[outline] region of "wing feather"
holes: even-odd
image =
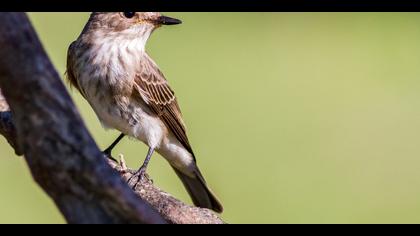
[[[75,59],[75,55],[74,48],[76,43],[75,41],[71,43],[68,49],[67,57],[67,61],[66,68],[65,76],[70,85],[71,89],[72,87],[76,88],[84,97],[84,94],[81,89],[75,76],[74,72],[75,68],[74,67]]]
[[[148,104],[153,112],[160,117],[167,127],[189,152],[194,156],[193,152],[186,133],[186,128],[182,118],[182,115],[174,92],[170,87],[166,79],[153,61],[147,56],[142,60],[141,67],[141,72],[137,73],[135,80],[136,88],[135,92],[139,93],[140,97]]]

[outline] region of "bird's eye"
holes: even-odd
[[[131,18],[135,16],[136,12],[123,12],[124,16],[127,18]]]

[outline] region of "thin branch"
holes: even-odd
[[[223,220],[212,211],[211,210],[188,205],[170,195],[159,188],[153,185],[153,181],[149,178],[142,178],[141,182],[137,184],[135,190],[136,194],[153,206],[168,222],[176,224],[224,224]],[[112,167],[121,173],[122,176],[127,182],[136,170],[128,169],[122,155],[120,155],[120,163],[118,164],[110,160],[108,161]]]

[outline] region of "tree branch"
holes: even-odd
[[[54,201],[69,223],[223,223],[221,219],[209,210],[188,206],[154,186],[151,181],[144,178],[134,192],[121,177],[118,172],[126,179],[133,173],[126,168],[124,161],[120,165],[112,162],[108,163],[89,134],[65,88],[42,47],[25,13],[1,13],[0,18],[0,84],[11,111],[4,98],[0,95],[0,132],[8,141],[18,154],[24,154],[34,179]]]
[[[142,178],[141,182],[136,186],[135,191],[138,196],[145,200],[155,208],[168,222],[176,224],[224,224],[223,220],[218,217],[214,212],[208,209],[201,208],[188,205],[177,199],[153,185],[153,181],[149,178]],[[115,169],[120,172],[123,178],[128,182],[129,178],[135,173],[135,170],[129,169],[127,168],[123,157],[120,155],[120,163],[118,164],[113,161],[109,160],[110,165]]]

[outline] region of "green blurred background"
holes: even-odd
[[[225,206],[224,219],[231,223],[420,223],[420,14],[416,13],[165,13],[183,20],[182,25],[157,29],[149,40],[148,51],[162,69],[178,97],[188,128],[189,136],[204,175]],[[65,223],[52,202],[33,181],[22,158],[16,157],[4,139],[0,137],[0,223]],[[89,13],[29,13],[30,17],[47,51],[60,74],[64,74],[67,46],[78,36],[88,17]],[[150,165],[149,172],[158,186],[185,201],[190,201],[182,185],[166,162],[156,154]],[[114,131],[105,131],[88,105],[75,90],[72,95],[89,129],[99,145],[104,148],[119,134]],[[143,160],[147,150],[144,144],[126,138],[114,153],[123,153],[130,167],[137,168]]]

